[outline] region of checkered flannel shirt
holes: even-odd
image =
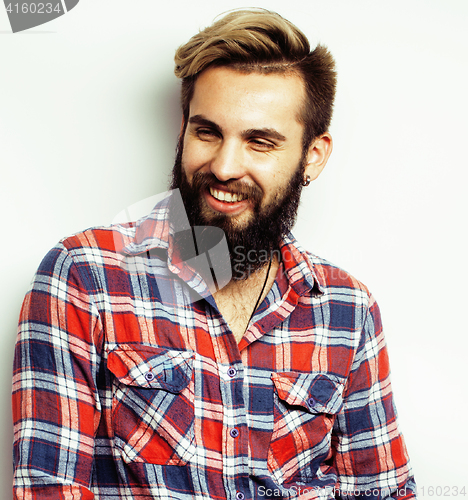
[[[364,285],[340,269],[301,249],[290,234],[281,245],[282,262],[274,284],[252,319],[239,345],[200,278],[175,252],[166,208],[162,205],[137,223],[90,229],[61,241],[43,260],[23,304],[14,362],[13,397],[14,433],[14,499],[42,500],[75,499],[146,500],[297,498],[414,498],[415,487],[403,438],[399,431],[390,382],[387,352],[377,304]],[[205,298],[193,300],[193,289]]]

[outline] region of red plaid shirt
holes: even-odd
[[[366,287],[345,272],[301,249],[290,235],[281,246],[282,262],[273,286],[252,319],[239,345],[198,275],[172,252],[172,234],[164,205],[136,224],[91,229],[63,240],[43,260],[23,304],[15,356],[13,386],[15,499],[177,499],[325,498],[362,496],[377,498],[414,498],[415,487],[403,439],[398,429],[389,376],[389,367],[378,307]],[[206,298],[193,302],[193,289]]]

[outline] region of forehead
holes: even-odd
[[[276,73],[264,74],[257,72],[246,73],[227,67],[208,68],[200,74],[195,84],[193,97],[190,103],[190,116],[201,114],[206,118],[215,122],[220,125],[226,124],[253,127],[302,128],[300,118],[305,95],[304,83],[301,77],[294,73]]]

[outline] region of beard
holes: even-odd
[[[262,205],[263,192],[259,186],[246,184],[235,180],[220,182],[213,174],[206,172],[196,172],[190,184],[183,168],[183,141],[181,137],[178,144],[176,159],[172,173],[171,189],[179,189],[183,201],[190,226],[214,226],[220,228],[224,233],[229,250],[232,276],[236,280],[243,280],[266,265],[276,255],[280,258],[279,246],[282,239],[294,225],[299,205],[306,160],[306,149],[288,184],[282,187],[268,205]],[[205,204],[204,194],[215,183],[222,186],[228,191],[242,195],[244,199],[248,199],[253,208],[253,213],[247,222],[242,223],[233,216],[217,213]],[[179,246],[185,246],[182,240],[188,236],[180,234]]]

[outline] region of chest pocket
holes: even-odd
[[[194,394],[192,373],[194,353],[187,351],[178,351],[146,346],[129,344],[120,345],[108,354],[107,368],[114,374],[112,420],[115,445],[125,462],[142,462],[169,465],[185,465],[195,453],[194,432]]]
[[[328,374],[320,373],[308,373],[285,372],[281,373],[273,373],[271,377],[274,385],[274,425],[268,455],[268,468],[279,484],[290,481],[309,481],[315,477],[318,469],[323,462],[331,457],[331,433],[336,414],[340,411],[343,405],[342,398],[343,385],[341,381]]]

